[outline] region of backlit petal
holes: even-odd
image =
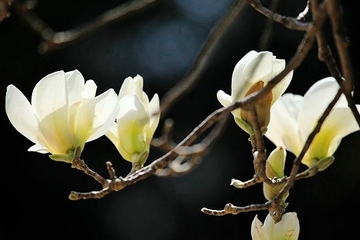
[[[92,103],[89,103],[90,107],[89,109],[93,108],[93,115],[91,115],[92,110],[87,112],[89,118],[93,119],[91,129],[90,135],[87,141],[92,141],[100,137],[105,134],[112,125],[115,119],[118,110],[119,104],[117,95],[113,89],[110,89],[105,92],[99,95],[92,100]],[[85,105],[84,108],[85,111]]]
[[[160,105],[159,98],[158,94],[155,94],[151,100],[149,104],[149,110],[148,108],[150,118],[147,130],[146,138],[146,142],[149,143],[150,143],[151,139],[152,139],[158,125],[160,118]]]
[[[63,71],[59,71],[50,74],[41,79],[36,85],[33,90],[31,99],[31,103],[34,109],[35,114],[40,120],[55,111],[67,104],[66,82],[65,78],[65,74]]]
[[[308,136],[315,126],[316,123],[323,113],[336,94],[340,87],[336,81],[333,77],[329,77],[318,81],[311,86],[304,96],[304,100],[303,105],[299,114],[299,118],[300,132],[303,138],[307,138]],[[339,100],[341,102],[338,104],[343,105],[343,101],[347,102],[343,95]],[[340,105],[335,105],[336,107]]]
[[[81,101],[82,95],[84,88],[84,81],[85,81],[82,75],[78,70],[74,70],[74,71],[67,72],[65,73],[66,83],[67,99],[68,97],[67,103],[68,105],[72,105],[76,102]],[[94,95],[92,96],[87,96],[90,97],[94,97]]]
[[[293,71],[290,71],[286,76],[286,77],[281,80],[272,90],[273,96],[272,100],[272,104],[284,93],[290,84],[293,76]],[[275,71],[278,73],[276,75],[281,72],[279,71]],[[283,70],[282,68],[281,71]]]
[[[275,240],[297,240],[299,235],[300,229],[299,221],[296,212],[288,212],[283,215],[281,221],[275,224],[274,223],[273,229],[274,233],[273,238]]]
[[[230,95],[226,94],[224,91],[220,90],[217,93],[217,98],[221,105],[224,105],[222,106],[227,107],[231,105],[232,104],[232,100]]]
[[[251,232],[252,240],[270,240],[270,239],[266,232],[263,231],[262,226],[263,226],[262,222],[258,219],[257,215],[256,215],[253,220],[251,226]]]
[[[20,90],[18,90],[14,85],[10,85],[7,87],[6,98],[6,102],[5,107],[6,113],[11,123],[17,131],[34,143],[39,143],[39,135],[38,122],[33,114],[33,110],[31,105],[27,98],[23,94]]]
[[[269,79],[269,76],[272,76],[272,66],[273,56],[271,52],[262,52],[255,54],[252,50],[250,53],[251,58],[246,55],[241,59],[235,67],[232,77],[232,88],[231,95],[234,102],[244,97],[249,88],[255,83],[259,81],[264,81],[264,79]]]
[[[303,145],[302,141],[299,134],[298,129],[297,115],[302,102],[302,96],[286,93],[274,103],[271,109],[271,114],[267,132],[266,131],[265,136],[270,140],[277,146],[283,146],[289,151],[295,154],[299,154]]]

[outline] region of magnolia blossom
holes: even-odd
[[[139,168],[143,166],[149,154],[150,144],[160,119],[160,106],[158,94],[154,94],[154,95],[150,102],[147,95],[143,90],[143,78],[138,74],[135,78],[129,77],[125,79],[121,87],[119,94],[120,107],[116,117],[116,121],[106,135],[116,147],[121,155],[124,159],[133,163],[133,167]]]
[[[296,95],[289,93],[284,94],[273,106],[271,110],[271,119],[265,136],[278,146],[283,146],[295,155],[299,155],[309,135],[315,127],[319,119],[328,105],[332,100],[339,89],[339,85],[333,77],[327,77],[313,84],[304,96]],[[321,172],[332,163],[334,159],[333,154],[338,147],[342,139],[349,134],[359,130],[359,127],[351,111],[348,107],[345,96],[341,96],[336,104],[324,122],[320,130],[315,137],[304,157],[301,162],[309,167],[317,166]],[[357,109],[360,110],[360,105],[356,105]]]
[[[225,107],[231,106],[232,104],[255,92],[262,89],[265,85],[282,71],[285,67],[285,60],[276,58],[272,52],[265,51],[259,52],[252,50],[243,57],[236,65],[232,75],[231,95],[226,94],[224,91],[220,90],[217,93],[217,97],[220,103]],[[265,132],[269,121],[270,109],[271,105],[284,93],[291,81],[293,74],[293,70],[287,74],[285,78],[276,85],[263,99],[259,101],[255,107],[260,127],[263,132]],[[249,113],[239,108],[232,111],[232,113],[237,124],[245,131],[251,135],[253,134],[253,129],[249,122]]]
[[[94,140],[105,134],[113,123],[118,105],[116,94],[112,88],[95,97],[97,87],[93,80],[89,80],[85,82],[83,76],[78,70],[68,72],[58,71],[50,74],[41,79],[33,89],[30,103],[21,91],[13,85],[7,86],[6,99],[6,112],[9,119],[15,129],[35,144],[28,150],[43,153],[51,153],[50,158],[60,161],[72,162],[75,149],[82,151],[86,142]]]
[[[288,212],[283,215],[281,221],[276,223],[269,213],[265,219],[264,224],[260,221],[256,215],[252,222],[251,228],[251,232],[252,240],[297,240],[299,235],[300,229],[299,221],[296,212]]]
[[[267,159],[266,164],[266,176],[272,179],[285,177],[284,172],[286,157],[286,151],[283,147],[279,146],[278,146],[271,152]],[[264,195],[267,200],[272,200],[279,192],[284,187],[285,183],[285,182],[281,184],[274,186],[272,186],[264,182],[263,185],[263,189]],[[286,205],[285,201],[289,194],[286,194],[282,200],[282,204],[285,206]]]

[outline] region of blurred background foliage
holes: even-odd
[[[112,87],[118,92],[124,78],[138,74],[144,76],[144,89],[150,97],[157,92],[161,97],[185,76],[214,26],[233,4],[232,0],[162,0],[138,13],[105,25],[88,36],[56,50],[45,53],[39,53],[41,38],[24,23],[21,13],[10,11],[11,16],[0,22],[0,72],[3,98],[1,98],[3,135],[1,173],[1,212],[0,239],[10,240],[22,237],[40,239],[46,238],[67,239],[137,240],[224,239],[250,239],[250,224],[256,213],[263,220],[267,212],[253,212],[217,217],[205,215],[199,210],[203,207],[222,209],[227,202],[240,206],[265,202],[260,185],[241,190],[229,186],[231,178],[247,180],[253,176],[251,148],[246,135],[231,121],[225,131],[199,165],[188,174],[175,177],[152,177],[101,199],[72,201],[67,198],[71,190],[80,191],[100,190],[100,186],[94,180],[65,163],[53,162],[45,155],[27,152],[32,143],[19,134],[8,121],[4,110],[6,86],[12,83],[30,98],[32,89],[41,78],[54,71],[60,70],[69,71],[77,69],[88,79],[94,79],[98,86],[98,94]],[[296,182],[290,193],[288,211],[297,211],[300,222],[300,239],[334,239],[338,236],[348,239],[356,232],[359,213],[356,195],[360,188],[359,133],[355,133],[345,138],[335,154],[336,161],[329,169],[311,178]],[[220,89],[230,92],[232,70],[239,59],[252,49],[257,50],[266,19],[249,6],[245,6],[231,26],[224,34],[207,62],[197,85],[173,106],[166,117],[175,120],[173,137],[176,142],[180,141],[214,110],[221,107],[216,98],[216,92]],[[108,10],[128,1],[110,0],[45,1],[38,0],[33,11],[55,31],[64,31],[78,27]],[[82,157],[91,168],[107,177],[105,161],[111,161],[114,165],[118,175],[126,175],[131,168],[130,164],[122,159],[109,140],[104,137],[87,144]],[[317,49],[315,45],[302,65],[296,70],[288,92],[303,94],[316,81],[329,75],[325,66],[317,60]],[[303,36],[303,32],[289,30],[275,23],[274,34],[266,49],[273,52],[278,58],[291,59]],[[359,49],[354,1],[339,1],[344,8],[346,32],[352,44],[349,48],[355,75],[355,97],[358,103],[359,74],[357,53]],[[305,7],[306,1],[290,1],[282,0],[278,10],[280,14],[296,17]],[[148,162],[152,161],[163,154],[155,149],[151,152]],[[275,147],[267,140],[268,153]],[[290,167],[294,156],[288,153]],[[272,1],[261,1],[266,7]],[[156,136],[161,134],[161,123]]]

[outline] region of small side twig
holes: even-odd
[[[252,6],[254,9],[268,18],[273,20],[276,22],[280,23],[285,27],[292,30],[307,31],[309,27],[309,23],[300,21],[298,20],[300,19],[296,18],[285,16],[275,13],[267,8],[263,6],[259,0],[241,0]]]

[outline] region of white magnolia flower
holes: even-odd
[[[284,59],[277,59],[272,52],[265,51],[259,52],[252,50],[243,57],[236,65],[232,75],[231,95],[226,94],[224,91],[220,90],[217,93],[217,97],[220,103],[225,107],[231,106],[231,105],[249,95],[261,89],[284,69],[286,64]],[[286,90],[290,83],[294,72],[292,71],[274,87],[270,93],[265,96],[266,97],[257,103],[256,110],[259,124],[263,132],[265,132],[269,121],[270,107]],[[245,110],[238,108],[238,109],[231,111],[237,124],[244,130],[251,135],[253,134],[253,130],[248,120],[249,116]]]
[[[116,93],[111,89],[95,97],[97,87],[93,80],[89,80],[85,82],[83,76],[78,70],[68,72],[58,71],[50,74],[41,79],[36,85],[33,90],[30,103],[21,91],[13,85],[7,86],[6,99],[6,112],[9,119],[13,126],[23,135],[35,144],[28,150],[43,153],[51,153],[50,157],[54,160],[69,162],[73,160],[75,149],[83,150],[85,143],[96,139],[105,134],[113,123],[118,105]]]
[[[296,212],[288,212],[283,215],[281,221],[275,223],[274,219],[268,214],[265,219],[264,224],[260,221],[256,215],[252,222],[251,228],[251,232],[252,240],[297,240],[299,235],[300,229],[299,221]]]
[[[330,77],[320,80],[311,86],[304,96],[296,95],[289,93],[284,94],[273,106],[271,110],[271,119],[265,136],[277,146],[283,146],[295,155],[299,155],[309,135],[315,127],[319,119],[328,105],[332,100],[339,89],[339,85],[333,77]],[[332,163],[334,159],[333,154],[338,147],[342,139],[349,134],[359,130],[359,127],[348,106],[345,96],[342,95],[323,124],[320,131],[315,137],[310,147],[301,162],[309,167],[318,166],[321,172]],[[358,110],[360,110],[360,105],[356,105]]]
[[[124,80],[119,93],[120,104],[118,113],[116,117],[116,121],[106,135],[116,147],[121,155],[124,159],[133,163],[133,167],[138,168],[142,167],[148,157],[151,141],[159,122],[160,116],[160,106],[158,94],[154,94],[154,95],[150,102],[147,95],[143,90],[143,78],[138,74],[135,78],[129,77]]]

